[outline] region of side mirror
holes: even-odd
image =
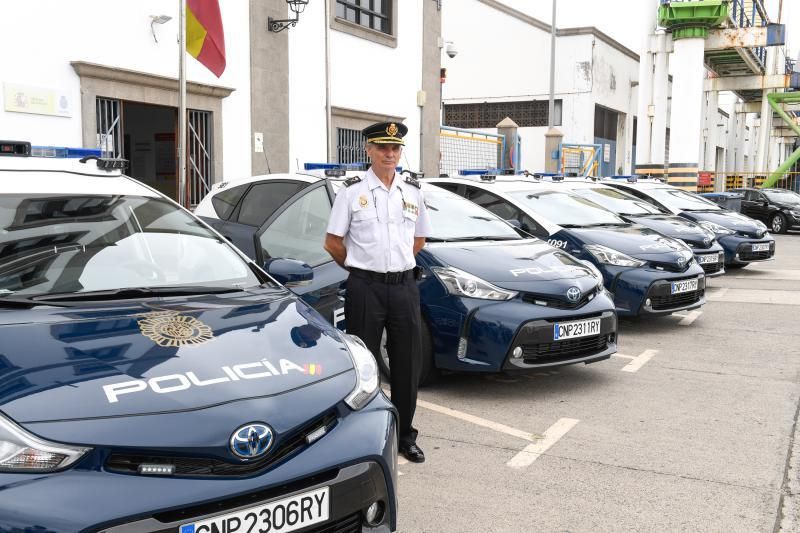
[[[310,284],[313,279],[313,270],[309,265],[299,260],[279,258],[273,258],[265,262],[263,266],[267,273],[277,281],[288,288],[305,286]]]

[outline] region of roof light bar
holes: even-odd
[[[29,142],[19,141],[0,141],[0,156],[23,157],[29,157],[31,154],[31,145]]]

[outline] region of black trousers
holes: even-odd
[[[400,283],[392,284],[370,279],[351,272],[347,281],[345,308],[347,332],[359,336],[376,357],[381,357],[380,345],[385,327],[387,334],[387,348],[390,366],[391,399],[399,414],[399,440],[401,445],[415,444],[417,433],[412,424],[416,406],[421,352],[421,322],[419,294],[415,279],[410,275]]]

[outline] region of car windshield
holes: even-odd
[[[0,196],[0,299],[12,295],[27,298],[50,295],[63,295],[134,289],[181,288],[191,287],[202,293],[205,288],[218,292],[259,286],[261,282],[247,263],[228,245],[189,214],[160,198],[121,195],[50,194],[44,195],[4,194]]]
[[[583,188],[572,190],[575,194],[592,201],[597,204],[619,215],[631,215],[635,216],[642,215],[661,214],[662,212],[656,207],[635,197],[621,191],[609,187]]]
[[[670,209],[677,211],[697,211],[720,210],[723,209],[718,205],[695,194],[675,188],[652,188],[645,191],[656,200]]]
[[[426,188],[424,192],[425,204],[427,208],[433,230],[429,240],[433,241],[438,240],[456,241],[463,240],[494,239],[502,240],[521,239],[520,235],[506,222],[492,213],[472,202],[454,194],[440,189]]]
[[[554,223],[566,227],[582,227],[608,225],[628,225],[625,221],[612,212],[589,200],[568,192],[554,191],[544,191],[540,192],[528,191],[514,191],[509,194],[524,206]]]
[[[761,192],[772,202],[797,205],[800,204],[800,195],[794,192],[790,191],[778,191],[762,190]]]

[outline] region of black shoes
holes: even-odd
[[[408,461],[416,463],[423,463],[425,460],[425,456],[422,450],[415,444],[409,445],[401,445],[399,449],[400,454],[404,456]]]

